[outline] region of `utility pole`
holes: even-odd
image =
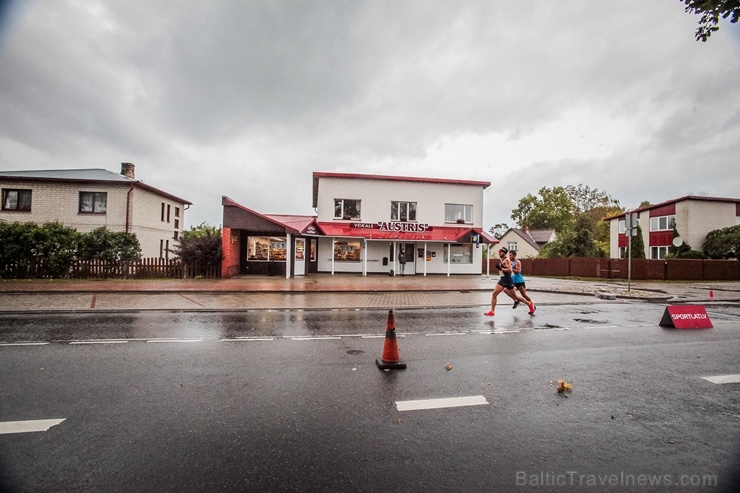
[[[627,213],[625,216],[625,232],[628,238],[628,292],[632,291],[631,290],[631,247],[632,237],[637,236],[637,212]]]

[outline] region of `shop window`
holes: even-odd
[[[353,199],[335,199],[334,219],[353,220],[359,220],[361,216],[361,201]]]
[[[660,231],[673,230],[675,226],[675,215],[669,215],[671,216],[651,217],[650,220],[650,231]]]
[[[317,240],[315,239],[311,239],[310,242],[310,255],[309,257],[310,261],[316,261],[317,244]]]
[[[334,245],[334,260],[338,261],[360,262],[361,258],[361,241],[349,240],[347,241],[337,241]]]
[[[472,223],[473,209],[473,205],[459,204],[445,204],[445,222],[452,223]]]
[[[31,211],[32,190],[25,190],[3,189],[2,194],[2,210],[21,211]]]
[[[251,261],[286,261],[286,237],[248,237],[248,246],[247,259]]]
[[[107,211],[107,192],[79,192],[79,213],[105,214]]]
[[[472,244],[450,244],[452,245],[444,244],[444,263],[448,263],[448,249],[451,249],[449,253],[450,261],[451,264],[471,264],[473,256]]]
[[[393,221],[416,221],[416,212],[417,202],[409,202],[391,201],[391,212],[390,219]]]

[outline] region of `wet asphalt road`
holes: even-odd
[[[0,316],[0,340],[5,344],[30,342],[43,345],[0,345],[0,422],[57,418],[66,420],[44,432],[0,435],[0,491],[731,491],[739,484],[731,475],[740,457],[740,383],[714,384],[700,377],[740,373],[740,306],[720,305],[709,307],[714,329],[682,331],[658,327],[664,305],[637,303],[551,306],[530,317],[523,308],[500,307],[495,321],[483,317],[480,309],[395,310],[395,319],[405,370],[382,372],[373,363],[382,352],[387,310],[285,311],[234,313],[164,313]],[[487,405],[399,412],[397,401],[483,395]],[[559,377],[573,383],[573,392],[565,398],[554,390]]]

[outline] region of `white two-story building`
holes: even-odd
[[[240,274],[304,275],[317,272],[334,273],[427,275],[432,274],[481,274],[484,248],[499,241],[483,231],[483,192],[491,182],[341,173],[314,172],[313,177],[313,206],[317,216],[284,216],[259,213],[243,206],[227,197],[223,197],[224,217],[222,276],[227,277]],[[406,260],[402,268],[398,257],[402,251]]]

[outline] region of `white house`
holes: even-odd
[[[701,251],[707,235],[711,231],[740,224],[740,199],[699,196],[690,195],[623,213],[604,219],[610,223],[610,258],[627,258],[628,237],[625,232],[625,214],[636,212],[645,248],[645,257],[649,259],[664,259],[672,243],[674,226],[685,244],[690,245],[692,249]]]
[[[122,162],[120,174],[102,169],[76,169],[20,171],[0,171],[0,187],[2,194],[0,221],[11,222],[35,222],[40,223],[56,221],[82,232],[87,232],[104,225],[111,230],[135,233],[141,245],[143,257],[168,257],[169,249],[182,231],[185,210],[192,204],[186,200],[151,186],[135,178],[135,165]]]
[[[395,273],[402,273],[398,254],[403,251],[407,260],[403,268],[404,275],[448,274],[481,274],[483,244],[498,243],[495,239],[483,231],[483,192],[491,182],[394,176],[313,172],[313,206],[317,212],[317,224],[324,237],[318,240],[318,272]]]
[[[537,257],[542,246],[556,239],[555,229],[531,230],[525,227],[521,229],[515,228],[511,228],[505,232],[499,240],[500,244],[511,251],[517,251],[518,258],[533,258]]]

